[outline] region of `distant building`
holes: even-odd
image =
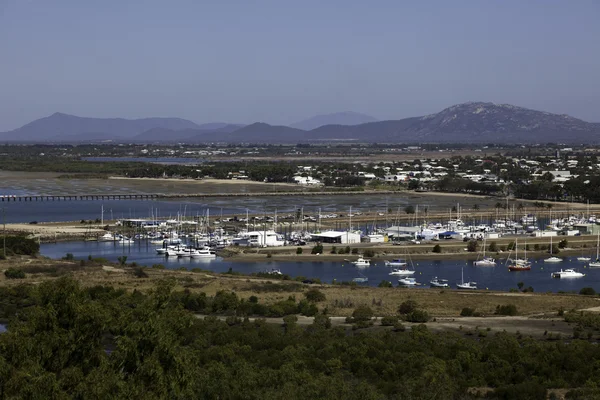
[[[361,237],[359,233],[350,232],[334,231],[328,231],[311,235],[311,241],[318,241],[323,243],[342,244],[346,244],[361,243]]]

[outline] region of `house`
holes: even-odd
[[[320,185],[321,181],[310,176],[305,177],[301,176],[294,176],[293,179],[295,183],[302,185]]]

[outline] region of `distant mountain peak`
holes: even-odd
[[[378,121],[377,119],[371,116],[352,111],[343,111],[334,113],[317,115],[290,125],[291,127],[306,130],[311,130],[327,125],[357,125],[365,123]]]

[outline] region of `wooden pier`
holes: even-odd
[[[265,197],[288,196],[302,197],[309,196],[373,195],[384,195],[399,194],[402,192],[394,191],[324,191],[319,192],[315,191],[290,191],[286,192],[271,192],[217,193],[165,193],[143,194],[77,194],[33,195],[0,195],[1,202],[19,202],[23,201],[27,202],[48,201],[80,201],[103,200],[151,200],[185,198],[231,197]]]

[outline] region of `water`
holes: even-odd
[[[156,158],[152,157],[82,157],[81,159],[85,161],[98,162],[141,162],[163,164],[199,164],[204,162],[204,159],[194,158],[184,158],[160,157]]]
[[[149,218],[153,215],[161,217],[174,217],[178,214],[189,216],[204,215],[209,208],[211,215],[228,214],[244,215],[247,209],[252,213],[273,215],[276,210],[279,215],[295,212],[299,208],[304,208],[305,214],[316,214],[320,208],[323,214],[334,212],[347,214],[351,205],[353,211],[385,211],[386,199],[382,196],[354,195],[352,196],[318,196],[296,197],[276,196],[267,198],[253,197],[188,198],[183,200],[96,200],[66,201],[0,202],[0,208],[5,208],[6,223],[50,222],[87,220],[101,218],[101,208],[104,207],[104,219],[133,218]],[[392,203],[397,207],[401,207],[409,201],[406,197],[396,196]],[[346,227],[348,223],[345,219],[339,223]],[[391,223],[394,217],[390,216]]]
[[[85,242],[66,242],[54,244],[41,244],[41,254],[53,258],[62,258],[68,253],[72,253],[76,259],[87,259],[88,255],[105,258],[116,262],[118,256],[127,255],[127,262],[135,262],[142,265],[162,264],[171,269],[178,269],[183,266],[189,269],[197,267],[217,272],[225,272],[230,268],[237,272],[247,274],[279,268],[284,273],[293,277],[302,276],[309,278],[318,278],[325,282],[330,282],[335,278],[338,282],[351,280],[362,275],[369,278],[368,286],[376,286],[383,280],[390,281],[397,286],[397,277],[388,275],[392,268],[384,266],[382,261],[366,268],[359,268],[346,261],[333,262],[329,261],[275,261],[253,262],[229,261],[218,258],[214,260],[196,260],[172,258],[157,255],[155,249],[157,245],[141,242],[127,246],[111,243]],[[578,291],[585,286],[600,290],[600,269],[584,268],[584,263],[577,262],[575,257],[565,257],[565,262],[554,264],[545,264],[542,259],[532,259],[532,271],[509,272],[502,261],[495,267],[474,267],[470,261],[460,260],[445,260],[442,255],[439,260],[419,260],[413,262],[416,272],[414,276],[418,282],[423,284],[422,288],[429,287],[428,282],[434,277],[448,279],[450,285],[454,288],[456,283],[461,281],[461,269],[464,273],[464,279],[477,282],[479,289],[507,291],[512,288],[517,288],[518,282],[524,282],[525,287],[532,286],[536,292]],[[551,278],[550,273],[561,269],[574,268],[586,273],[586,277],[574,279],[559,279]]]

